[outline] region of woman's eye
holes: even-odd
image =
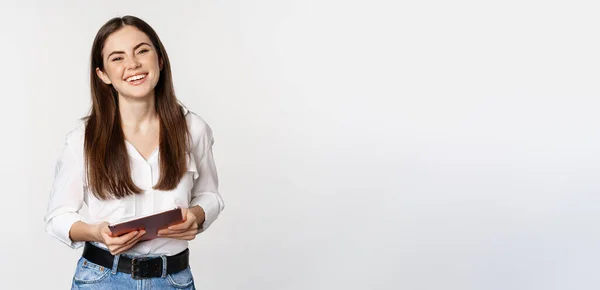
[[[122,57],[116,57],[111,60],[113,61],[117,61],[122,60]]]
[[[143,49],[141,50],[137,53],[141,54],[149,51],[147,50],[149,49]]]

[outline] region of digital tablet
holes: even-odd
[[[153,239],[157,237],[158,231],[165,228],[183,222],[182,212],[180,206],[172,209],[156,213],[127,220],[114,224],[109,225],[109,230],[110,228],[113,237],[120,236],[133,231],[138,231],[144,229],[146,233],[139,241],[145,241]]]

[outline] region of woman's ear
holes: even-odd
[[[110,85],[112,83],[110,79],[100,68],[96,68],[96,73],[97,75],[105,84]]]
[[[159,70],[162,71],[163,67],[163,61],[161,58],[159,61]]]

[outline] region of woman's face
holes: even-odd
[[[133,26],[126,26],[113,33],[107,38],[102,51],[104,70],[96,69],[97,75],[107,84],[112,84],[121,97],[136,98],[143,98],[152,96],[155,87],[159,79],[162,66],[161,60],[159,60],[158,53],[147,35]]]

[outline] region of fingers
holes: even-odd
[[[191,227],[185,230],[177,231],[169,230],[167,229],[159,231],[158,236],[162,238],[170,238],[186,240],[191,240],[195,238],[198,233],[198,226],[194,223]]]
[[[130,240],[136,237],[140,232],[138,231],[134,231],[118,237],[112,237],[107,240],[108,245],[123,245],[127,243]]]
[[[120,247],[126,244],[138,236],[143,231],[133,231],[128,233],[121,236],[115,237],[113,237],[105,233],[103,233],[105,245],[109,247]]]
[[[186,229],[173,230],[167,229],[163,229],[159,231],[158,230],[158,235],[167,235],[181,233],[188,231],[191,228],[184,228]]]
[[[174,225],[168,227],[169,230],[186,230],[190,228],[195,222],[195,218],[188,218],[182,223],[181,223]]]
[[[163,229],[158,232],[159,237],[160,236],[169,236],[169,237],[175,234],[181,234],[189,231],[190,232],[196,232],[196,234],[198,230],[198,226],[196,222],[191,222],[191,224],[184,228],[176,227],[178,228],[172,227],[174,228]]]
[[[125,251],[126,251],[132,247],[146,234],[146,230],[141,230],[132,238],[128,240],[123,244],[113,244],[112,246],[108,246],[112,254],[115,255],[119,254]]]
[[[133,245],[137,243],[146,233],[146,231],[145,230],[141,230],[135,237],[125,243],[124,246]]]
[[[119,254],[128,250],[134,246],[146,233],[144,230],[142,230],[132,239],[128,241],[123,245],[115,249],[115,254],[113,255]]]
[[[166,235],[172,233],[179,233],[184,232],[190,229],[196,227],[197,229],[197,223],[196,223],[194,218],[190,218],[185,221],[185,222],[171,226],[166,229],[162,229],[158,231],[159,236],[160,235]]]
[[[110,251],[112,255],[117,255],[122,253],[130,249],[135,244],[131,244],[131,245],[121,247],[117,249],[112,250]]]

